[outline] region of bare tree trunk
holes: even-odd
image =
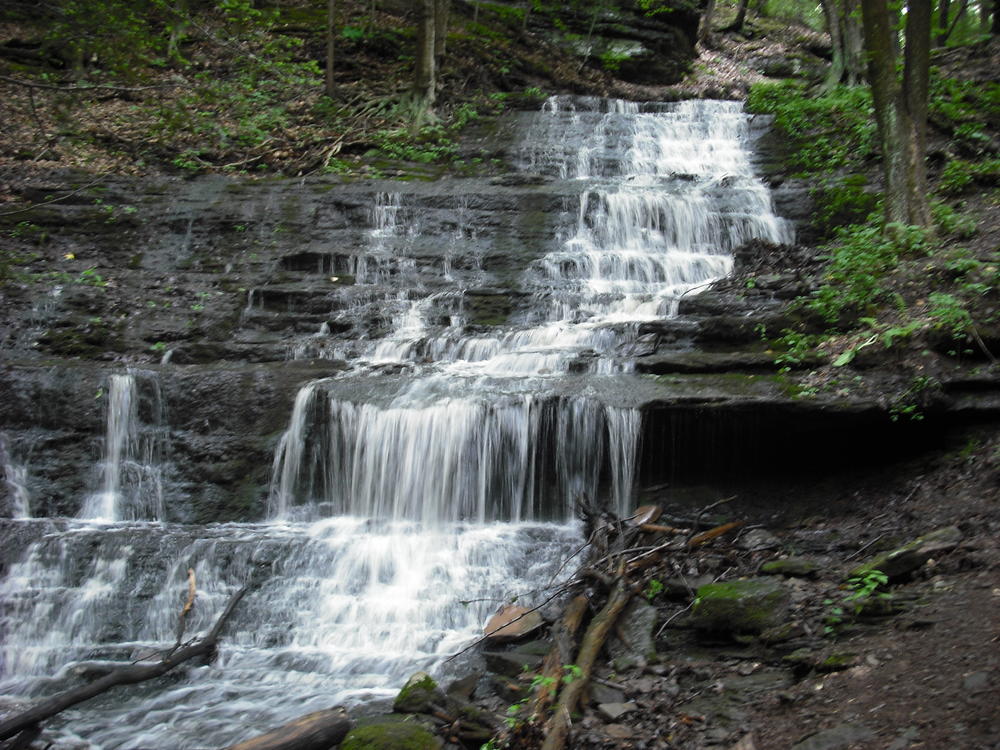
[[[869,57],[869,75],[882,151],[885,181],[884,202],[886,225],[911,224],[927,227],[931,224],[926,192],[925,152],[919,148],[923,141],[922,131],[925,127],[927,80],[929,62],[930,6],[926,0],[917,0],[909,4],[907,27],[906,77],[914,91],[905,93],[896,73],[896,57],[892,53],[891,29],[887,0],[862,0],[862,7],[865,43]],[[922,116],[923,121],[918,125],[916,120]]]
[[[946,41],[950,8],[950,0],[940,0],[938,7],[938,16],[935,40],[935,46],[939,47],[944,46]]]
[[[446,40],[450,9],[450,0],[435,0],[435,52],[436,64],[439,69],[442,65],[446,51]]]
[[[822,86],[822,90],[827,93],[837,86],[843,78],[846,71],[844,42],[836,0],[821,0],[821,5],[826,21],[831,40],[832,58],[831,65],[826,78]]]
[[[749,0],[740,0],[734,20],[730,25],[725,28],[725,31],[741,33],[745,22],[749,4]]]
[[[334,74],[335,48],[334,21],[336,4],[336,0],[328,0],[327,7],[326,48],[325,77],[325,93],[327,97],[332,99],[335,93]]]
[[[716,0],[707,0],[705,7],[700,20],[697,35],[698,42],[703,42],[711,32],[711,26],[715,8]]]
[[[436,36],[435,12],[437,0],[420,0],[420,17],[418,23],[417,48],[415,74],[412,95],[414,106],[413,118],[414,126],[418,128],[431,113],[436,95],[436,66],[435,62]]]
[[[859,4],[859,0],[840,0],[844,3],[842,14],[843,25],[842,34],[844,41],[846,80],[847,84],[852,86],[860,84],[864,80],[865,60],[863,34]]]

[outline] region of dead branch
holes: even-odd
[[[194,569],[188,568],[188,597],[186,602],[179,615],[177,629],[176,633],[175,650],[180,647],[182,638],[186,628],[186,620],[187,616],[194,606],[196,594],[196,579]]]
[[[587,597],[578,594],[567,606],[562,618],[553,629],[551,637],[553,644],[543,662],[540,673],[543,679],[531,705],[530,715],[541,716],[555,698],[562,676],[563,665],[571,663],[573,657],[575,636],[581,625],[589,603]]]
[[[692,549],[720,536],[731,530],[738,528],[745,523],[742,521],[734,521],[716,527],[707,531],[698,534],[691,538],[687,543],[688,549]]]
[[[545,739],[541,750],[560,750],[565,747],[572,721],[571,716],[589,682],[593,667],[599,653],[625,607],[631,599],[633,593],[625,577],[623,568],[620,568],[617,582],[604,607],[591,622],[583,638],[575,663],[579,670],[579,676],[568,683],[560,693],[555,712],[545,726]]]
[[[42,701],[31,708],[0,723],[0,740],[6,739],[56,715],[66,709],[97,696],[119,685],[133,684],[153,679],[167,673],[182,663],[198,657],[211,657],[216,649],[218,638],[222,628],[249,588],[245,586],[232,596],[226,607],[206,636],[178,649],[172,649],[158,662],[123,666],[94,681],[63,692]]]
[[[63,92],[79,93],[91,91],[117,91],[130,92],[175,87],[188,84],[179,82],[175,82],[134,87],[117,86],[104,84],[68,85],[63,86],[24,80],[0,75],[0,80],[9,83],[32,89],[42,89]]]

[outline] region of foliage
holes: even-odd
[[[865,189],[867,185],[867,177],[863,174],[853,174],[840,178],[821,178],[811,192],[815,206],[814,223],[821,236],[828,237],[839,227],[856,223],[869,222],[872,214],[880,210],[880,200],[878,194]]]
[[[971,161],[960,159],[953,159],[948,162],[942,172],[939,183],[940,190],[947,194],[959,194],[968,191],[977,184],[987,185],[996,184],[1000,179],[1000,158],[993,157],[977,161]]]
[[[809,97],[803,84],[796,81],[756,84],[751,87],[747,102],[747,109],[752,112],[774,115],[774,128],[789,139],[792,150],[788,158],[791,167],[814,172],[826,172],[857,163],[873,153],[875,145],[875,128],[874,111],[868,87],[838,86],[827,94],[815,98]]]
[[[1000,84],[958,80],[941,75],[937,69],[932,69],[930,80],[929,113],[930,120],[950,132],[956,146],[969,155],[985,156],[990,148],[990,138],[987,132],[987,124],[1000,107]]]
[[[831,635],[844,623],[847,618],[859,615],[863,610],[867,603],[875,599],[886,600],[891,599],[891,595],[885,592],[879,592],[880,588],[887,585],[889,580],[887,575],[879,570],[871,569],[849,578],[846,584],[848,591],[840,600],[826,599],[824,603],[829,607],[828,613],[824,619],[826,634]]]
[[[913,255],[927,252],[930,246],[930,238],[920,227],[902,226],[890,227],[887,233],[876,225],[851,225],[837,231],[834,241],[827,246],[829,262],[823,285],[816,289],[806,306],[829,324],[846,324],[845,315],[866,313],[875,304],[882,300],[888,292],[884,279],[895,268],[901,255]]]

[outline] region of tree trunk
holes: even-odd
[[[822,89],[824,93],[829,93],[840,83],[844,76],[846,68],[844,43],[838,9],[835,0],[821,0],[821,5],[826,21],[831,40],[832,58],[831,65],[823,84]]]
[[[270,732],[240,743],[228,747],[224,750],[327,750],[341,742],[352,727],[352,722],[342,708],[332,708],[308,714]]]
[[[887,0],[862,0],[862,7],[865,43],[869,58],[869,75],[883,157],[885,222],[888,228],[895,224],[909,224],[930,227],[931,221],[926,192],[925,152],[921,148],[926,119],[927,79],[929,62],[930,6],[926,0],[911,2],[907,13],[906,79],[914,90],[905,92],[896,74],[896,56],[892,54],[891,28]]]
[[[726,27],[725,31],[741,33],[745,22],[749,4],[749,0],[740,0],[735,18],[731,24]],[[826,0],[822,0],[824,5],[825,5]]]
[[[334,28],[334,19],[336,4],[336,0],[328,0],[327,7],[326,48],[325,75],[325,93],[327,97],[332,99],[335,93],[334,76],[335,43]]]
[[[416,104],[415,120],[419,125],[431,110],[435,100],[436,73],[435,56],[435,44],[436,30],[435,13],[437,0],[421,0],[418,27],[416,63],[413,94]]]
[[[859,4],[858,0],[840,0],[843,4],[842,19],[843,24],[842,33],[844,39],[846,83],[851,86],[858,85],[864,80],[865,70],[865,59],[863,34]]]
[[[170,650],[160,661],[143,664],[131,664],[117,669],[92,682],[70,689],[42,701],[31,708],[0,723],[0,740],[6,739],[47,719],[77,704],[99,695],[116,686],[143,682],[163,675],[185,661],[202,656],[210,656],[214,653],[221,629],[246,591],[246,586],[233,596],[211,630],[205,637],[186,646]]]
[[[947,38],[947,33],[950,9],[950,0],[940,0],[938,8],[938,17],[935,40],[935,46],[939,47],[944,46]]]
[[[700,20],[697,35],[698,42],[702,42],[707,38],[711,31],[711,26],[715,8],[716,0],[707,0],[705,7]]]
[[[450,0],[435,0],[435,52],[436,64],[439,69],[442,66],[446,50],[447,27],[448,27],[450,7]]]

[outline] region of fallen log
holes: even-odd
[[[587,610],[588,600],[584,595],[577,595],[567,606],[562,618],[553,630],[552,637],[553,644],[543,662],[540,673],[542,679],[531,705],[530,715],[540,717],[555,698],[563,673],[563,667],[572,661],[573,657],[576,633],[579,629]]]
[[[94,681],[63,692],[42,701],[31,708],[0,723],[0,740],[3,740],[52,717],[68,708],[101,694],[118,685],[134,684],[156,678],[170,671],[182,663],[194,658],[213,654],[222,628],[248,589],[244,587],[231,597],[226,607],[206,636],[183,647],[170,649],[159,662],[131,664],[117,669]]]
[[[229,746],[224,750],[327,750],[341,742],[354,724],[341,706],[311,713],[298,718],[287,724],[257,737]]]
[[[588,685],[594,664],[603,645],[625,607],[632,598],[633,592],[623,572],[620,568],[615,586],[609,596],[606,604],[590,623],[584,635],[575,664],[578,669],[578,676],[566,684],[560,693],[554,714],[547,723],[545,729],[545,739],[540,750],[561,750],[565,747],[571,724],[571,715],[575,711],[580,698]]]

